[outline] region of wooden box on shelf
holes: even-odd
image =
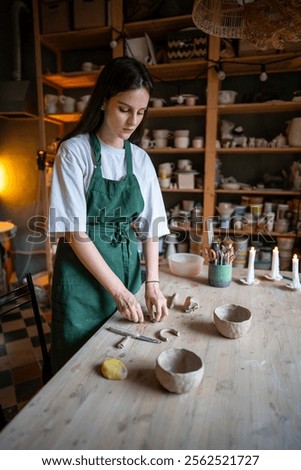
[[[101,27],[106,26],[106,0],[73,0],[74,27],[76,29],[86,29],[97,27]]]
[[[43,0],[41,3],[41,25],[42,33],[45,34],[59,32],[65,32],[70,30],[70,4],[69,0],[61,0],[57,1],[49,0]]]
[[[186,30],[168,34],[168,39],[167,56],[169,61],[178,60],[186,60],[200,58],[207,58],[207,44],[208,36],[204,33],[196,28],[190,28]]]

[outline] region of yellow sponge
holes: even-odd
[[[108,358],[101,364],[100,369],[104,377],[110,380],[122,380],[126,378],[128,372],[126,367],[123,362],[118,359],[114,358]]]

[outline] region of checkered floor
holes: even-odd
[[[9,420],[23,407],[42,386],[41,371],[42,357],[39,345],[39,341],[34,319],[33,314],[31,309],[24,309],[6,315],[0,322],[0,400],[6,419]],[[51,316],[50,312],[44,312],[40,308],[46,340],[48,345],[50,344],[50,324]]]

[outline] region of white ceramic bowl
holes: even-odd
[[[217,206],[216,209],[219,215],[222,216],[231,216],[233,213],[235,209],[235,207],[234,205],[230,207],[223,207]]]
[[[221,188],[222,186],[222,189],[236,190],[240,189],[240,184],[238,183],[234,183],[230,182],[232,183],[222,183]]]
[[[231,304],[227,304],[215,308],[214,313],[214,323],[219,333],[228,338],[234,339],[242,336],[249,331],[251,324],[251,312],[246,308],[239,305]]]
[[[156,361],[155,373],[158,380],[164,388],[171,392],[180,394],[188,392],[196,388],[201,383],[204,372],[204,366],[200,357],[193,352],[185,349],[178,348],[176,349],[168,349],[159,354]]]
[[[235,100],[238,93],[236,91],[230,90],[222,90],[218,92],[218,103],[221,104],[231,104],[235,103]]]
[[[188,253],[177,253],[169,256],[168,261],[169,267],[172,273],[179,276],[189,277],[193,277],[198,276],[201,272],[204,262],[204,258],[199,255]]]

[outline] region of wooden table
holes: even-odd
[[[166,296],[179,292],[179,301],[164,324],[145,323],[140,325],[129,323],[116,313],[6,427],[0,436],[0,449],[117,449],[122,450],[159,449],[301,449],[301,291],[293,291],[286,287],[287,280],[272,282],[265,279],[262,272],[256,271],[256,277],[261,281],[259,285],[245,286],[238,281],[246,272],[234,270],[232,285],[227,288],[208,287],[206,266],[202,275],[194,281],[169,275],[167,268],[161,274],[161,287]],[[194,391],[180,395],[169,393],[162,388],[155,377],[154,368],[157,354],[170,347],[182,347],[192,350],[201,356],[206,367],[202,384]],[[240,304],[250,309],[253,315],[251,330],[242,338],[233,340],[222,337],[216,330],[212,320],[213,307],[226,303]],[[124,350],[115,348],[121,337],[107,331],[107,326],[116,326],[153,337],[163,327],[175,328],[181,332],[180,337],[170,336],[170,342],[152,344],[132,339]],[[110,381],[99,375],[99,366],[104,359],[112,356],[120,358],[128,368],[128,378],[123,381]],[[182,306],[185,299],[190,294],[200,302],[200,308],[193,313],[184,313]],[[143,301],[144,288],[137,295]]]

